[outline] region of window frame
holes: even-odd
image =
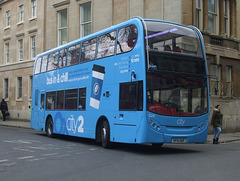
[[[36,55],[36,35],[32,35],[31,37],[30,35],[30,41],[31,39],[30,44],[30,50],[31,54],[30,52],[31,56],[31,59],[35,59]]]
[[[214,10],[213,12],[210,8],[209,10],[210,7],[209,4],[211,0],[208,0],[208,25],[209,31],[210,33],[217,34],[217,24],[218,8],[218,4],[217,0],[212,0],[214,3]],[[212,16],[213,20],[213,22],[210,21],[210,16]],[[209,25],[213,25],[212,29],[210,28],[211,26]]]
[[[138,81],[134,82],[124,82],[119,84],[119,111],[143,111],[143,81]],[[136,96],[135,96],[134,100],[131,100],[128,98],[132,97],[130,93],[129,92],[130,86],[135,86],[135,89],[137,90],[134,91]],[[127,96],[127,99],[123,99],[122,96],[122,90],[123,86],[126,86],[127,89],[123,89],[128,91],[124,95],[126,98]],[[132,101],[135,101],[133,102],[132,102],[134,106],[131,108],[126,108],[123,104],[125,100],[125,104],[130,105],[128,104]],[[141,87],[141,91],[140,89]]]
[[[58,23],[57,27],[58,41],[57,39],[58,46],[62,45],[68,42],[68,9],[63,9],[59,11],[58,12]],[[61,22],[63,21],[61,21],[62,19],[62,13],[63,13],[66,12],[66,26],[63,26]],[[66,31],[66,40],[63,40],[62,37],[62,33],[65,29]]]
[[[114,54],[118,55],[124,53],[126,53],[132,51],[135,47],[137,43],[139,34],[139,31],[136,25],[134,24],[129,24],[131,25],[124,26],[117,29],[117,39],[116,37],[117,41],[116,50],[115,52],[117,52]],[[121,46],[120,50],[121,52],[118,51],[120,42],[119,39],[120,36],[119,35],[120,31],[123,29],[129,28],[132,27],[136,28],[137,31],[136,36],[137,36],[133,46],[128,50],[121,50],[122,48]],[[126,44],[127,42],[127,45],[129,40],[130,40],[128,37],[128,41],[122,43],[122,44]],[[129,45],[128,47],[130,47]]]
[[[86,2],[88,3],[81,4],[80,7],[80,13],[81,11],[80,16],[80,37],[83,37],[88,35],[92,33],[92,6],[91,2]],[[86,21],[84,21],[85,17],[84,15],[86,10],[87,5],[88,6],[90,6],[90,20]],[[85,30],[85,26],[88,25],[90,25],[90,32],[87,32],[86,34]]]
[[[63,48],[59,50],[59,55],[58,66],[58,70],[59,68],[63,68],[66,67],[67,63],[68,55],[68,48]],[[60,63],[60,58],[62,57],[62,61]],[[59,66],[60,64],[61,63],[62,63],[61,67]]]
[[[80,63],[83,63],[95,60],[96,58],[97,51],[97,47],[98,43],[97,37],[97,36],[90,39],[83,41],[82,40],[81,52]],[[95,52],[94,55],[95,56],[89,57],[88,57],[85,55],[90,53],[86,53],[86,50],[89,49],[85,47],[89,47],[90,45],[91,47],[90,49],[95,47],[95,49],[91,52]],[[86,46],[84,43],[86,42],[93,42],[91,43],[86,43]],[[84,52],[83,50],[84,48]]]
[[[210,95],[213,96],[220,96],[221,94],[221,90],[222,92],[221,87],[221,66],[216,64],[210,64]],[[216,72],[213,72],[214,71]]]
[[[31,0],[32,7],[31,10],[31,14],[32,18],[36,18],[37,10],[37,0]]]
[[[68,66],[66,67],[74,65],[79,64],[80,60],[81,48],[81,42],[70,46],[68,46],[67,50],[67,54],[66,59],[67,61],[65,66]],[[76,60],[75,62],[73,58],[73,54],[75,55],[78,51],[79,55],[78,53],[78,59],[74,59]]]
[[[69,89],[65,90],[65,96],[64,98],[65,104],[64,108],[65,106],[65,110],[70,111],[76,111],[78,108],[78,88],[72,88],[74,89]],[[70,104],[68,105],[67,106],[68,102],[69,101],[70,101],[72,106],[73,104],[74,103],[75,103],[76,107],[69,107]],[[74,96],[75,94],[75,98]],[[74,102],[72,102],[73,100]]]
[[[9,64],[10,56],[10,43],[8,42],[6,43],[5,44],[5,60],[6,64]]]
[[[51,111],[56,110],[56,91],[48,91],[50,92],[46,92],[46,110],[47,110]],[[51,98],[53,102],[53,103],[48,102],[48,98]],[[48,107],[51,106],[50,108]]]
[[[4,99],[8,100],[9,98],[9,78],[4,78],[4,88],[3,95]]]
[[[86,91],[86,87],[82,87],[84,88],[79,88],[78,93],[78,110],[81,111],[85,111],[86,109],[86,96],[87,92]],[[83,101],[83,105],[84,106],[80,107],[80,104],[81,106]],[[83,93],[83,95],[80,94]]]
[[[20,5],[19,6],[19,23],[23,23],[24,21],[24,5],[22,4]]]
[[[47,60],[47,70],[45,71],[50,71],[58,69],[59,54],[59,51],[55,51],[55,52],[50,53],[46,56],[48,57]],[[56,57],[57,55],[57,59]]]
[[[116,51],[116,41],[117,41],[117,29],[110,32],[98,36],[98,41],[97,41],[97,52],[96,52],[96,59],[106,58],[105,57],[114,56]],[[114,38],[115,38],[114,42],[110,42],[110,44],[111,46],[106,45],[106,43],[102,43],[103,44],[103,48],[102,49],[100,49],[100,46],[101,44],[100,44],[100,41],[102,40],[101,37],[106,36],[107,37],[108,35],[112,33],[115,33],[115,37]],[[101,53],[103,51],[102,49],[106,50],[107,49],[109,50],[110,48],[113,47],[113,51],[110,53],[105,54],[102,56]],[[102,51],[99,50],[102,50]],[[113,44],[112,44],[113,43]],[[99,55],[100,54],[100,55]]]
[[[23,43],[23,39],[19,39],[18,42],[18,57],[19,61],[23,61],[23,54],[24,50],[22,49],[24,49],[23,45],[24,47]]]
[[[17,101],[21,101],[22,99],[23,94],[21,93],[23,93],[22,90],[23,86],[22,85],[23,81],[22,77],[17,77],[17,87],[16,85],[17,90],[16,93]]]
[[[57,105],[56,110],[64,110],[65,106],[65,91],[63,90],[58,90],[57,92],[56,99]],[[59,97],[60,94],[63,94],[63,97]],[[61,102],[60,99],[60,98],[62,98]],[[60,101],[61,104],[59,104]]]
[[[29,75],[28,80],[28,100],[31,101],[32,99],[32,87],[33,83],[32,85],[33,80],[33,76],[31,75]]]
[[[47,70],[48,66],[48,56],[50,55],[45,55],[40,58],[42,58],[41,61],[40,73],[43,73],[49,71]]]
[[[11,18],[10,10],[7,10],[6,13],[6,27],[10,27],[10,16]]]
[[[232,97],[233,87],[233,79],[232,81],[233,77],[232,79],[233,73],[232,75],[233,67],[228,65],[226,67],[226,81],[225,85],[226,83],[225,89],[226,93],[226,97]]]
[[[229,6],[230,8],[229,1],[228,0],[224,0],[224,32],[228,37],[229,35],[230,30],[229,32],[230,27],[229,23],[230,21],[229,20],[230,14],[229,16],[230,11]]]
[[[200,29],[202,26],[202,1],[200,0],[196,0],[196,27],[198,27]]]

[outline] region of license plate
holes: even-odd
[[[172,143],[186,143],[186,139],[184,138],[175,138],[177,139],[172,139]]]

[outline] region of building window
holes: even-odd
[[[228,34],[228,28],[229,26],[228,25],[229,20],[228,16],[229,18],[228,11],[228,1],[226,0],[224,0],[224,33],[227,34]]]
[[[7,65],[9,62],[9,43],[6,43],[5,46],[5,58]]]
[[[24,20],[24,5],[20,5],[19,8],[19,22],[23,22]]]
[[[36,57],[36,36],[34,35],[35,36],[31,36],[31,57],[32,59]]]
[[[220,91],[221,85],[220,87],[221,75],[220,77],[221,73],[220,67],[219,65],[211,64],[210,67],[210,95],[216,95],[214,96],[220,95],[221,89]]]
[[[231,97],[232,95],[232,87],[233,89],[232,85],[233,87],[232,80],[232,67],[230,66],[226,66],[226,96]]]
[[[32,0],[32,18],[36,17],[36,9],[37,3],[36,5],[36,0]]]
[[[22,77],[17,77],[17,99],[22,99]]]
[[[217,0],[208,0],[208,15],[209,27],[209,31],[212,33],[216,34],[216,25],[217,9]]]
[[[66,43],[67,43],[67,9],[63,10],[58,12],[58,45],[62,45]]]
[[[8,99],[8,92],[9,86],[9,82],[8,78],[5,78],[4,81],[4,97],[3,95],[4,99]]]
[[[29,76],[29,92],[28,90],[29,94],[29,100],[31,100],[32,96],[32,84],[33,76]]]
[[[23,59],[23,39],[19,39],[21,40],[18,40],[19,50],[19,61],[22,61]]]
[[[196,25],[199,29],[201,25],[201,0],[196,0]]]
[[[9,27],[10,25],[10,10],[6,11],[6,27]]]
[[[80,6],[81,15],[80,18],[80,22],[81,26],[80,33],[81,37],[87,36],[88,35],[92,33],[92,25],[91,8],[91,2],[84,4]]]

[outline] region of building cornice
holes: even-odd
[[[25,61],[12,63],[1,65],[0,66],[0,72],[4,72],[14,70],[29,68],[33,68],[34,64],[34,60],[27,60],[29,61]]]
[[[66,0],[53,4],[54,9],[55,8],[57,8],[61,6],[66,5],[70,3],[70,0]]]
[[[0,5],[1,5],[9,1],[10,0],[0,0]]]

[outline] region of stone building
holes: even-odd
[[[127,20],[135,16],[140,16],[144,18],[149,18],[166,20],[188,25],[193,25],[198,27],[203,34],[208,62],[208,68],[210,84],[210,100],[211,112],[215,104],[222,105],[224,116],[224,129],[227,131],[240,131],[239,111],[240,105],[240,84],[238,83],[240,75],[240,49],[239,45],[240,35],[240,2],[236,0],[0,0],[0,64],[0,98],[5,98],[9,106],[10,113],[12,118],[23,119],[30,119],[30,111],[28,107],[31,103],[31,92],[33,65],[35,56],[42,52],[100,30]]]

